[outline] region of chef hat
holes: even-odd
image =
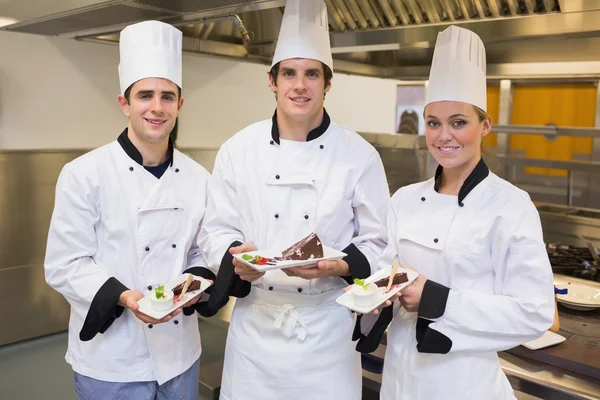
[[[433,102],[444,101],[457,101],[471,104],[485,111],[486,107],[486,58],[484,44],[478,35],[466,29],[455,26],[451,26],[438,34],[426,92],[426,105]]]
[[[121,93],[125,92],[127,88],[140,79],[149,78],[165,78],[182,87],[182,32],[170,25],[159,21],[147,21],[131,25],[122,30],[120,36],[120,63],[118,68],[119,74]]]
[[[294,58],[301,58],[318,60],[325,64],[333,71],[333,62],[330,46],[327,8],[323,0],[287,0],[276,48],[271,67],[283,60]]]

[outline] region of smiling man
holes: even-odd
[[[137,302],[148,293],[186,271],[214,280],[213,273],[203,267],[203,258],[196,241],[205,210],[206,189],[209,175],[200,165],[173,148],[170,135],[184,101],[181,95],[182,75],[181,32],[172,26],[156,21],[147,21],[127,27],[121,33],[119,74],[121,90],[118,101],[128,121],[127,127],[114,142],[99,148],[65,165],[57,183],[56,200],[49,233],[45,264],[45,273],[48,284],[62,294],[71,305],[67,362],[73,367],[77,398],[84,400],[157,399],[198,400],[199,359],[201,351],[198,322],[193,309],[202,307],[197,298],[159,321],[141,313]]]
[[[210,266],[220,266],[212,300],[216,300],[215,292],[237,296],[228,336],[220,395],[223,400],[325,399],[356,400],[361,398],[361,372],[359,356],[351,342],[355,315],[335,302],[351,280],[369,276],[385,243],[385,224],[389,192],[381,160],[376,150],[356,133],[333,123],[324,108],[324,100],[332,85],[332,57],[330,48],[326,7],[322,0],[288,0],[269,77],[270,86],[276,100],[276,111],[272,118],[252,125],[238,133],[223,145],[217,156],[202,235],[203,248]],[[258,249],[284,248],[315,231],[324,245],[343,251],[348,255],[342,260],[322,261],[310,268],[293,268],[259,273],[233,259],[232,254]],[[212,301],[213,313],[228,300],[223,295],[220,303]]]

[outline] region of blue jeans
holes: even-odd
[[[155,381],[143,382],[110,382],[102,381],[74,373],[75,389],[78,400],[198,400],[199,392],[199,359],[186,371],[161,385]]]

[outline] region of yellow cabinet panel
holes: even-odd
[[[557,84],[553,85],[526,85],[514,87],[512,114],[512,125],[546,125],[551,124],[559,126],[593,127],[595,122],[597,88],[591,84]],[[553,140],[548,139],[541,135],[525,135],[513,134],[510,138],[510,148],[514,150],[525,150],[527,157],[566,160],[572,160],[574,153],[592,154],[592,138],[563,137]],[[566,176],[567,171],[532,167],[526,168],[526,172],[551,175]]]
[[[487,112],[492,119],[492,124],[497,124],[499,117],[499,108],[500,88],[496,86],[488,86],[487,91]],[[497,133],[492,132],[484,137],[482,142],[484,150],[498,146],[497,145]]]

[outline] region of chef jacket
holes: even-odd
[[[355,132],[332,123],[325,111],[322,124],[309,133],[305,142],[280,139],[277,117],[251,125],[226,142],[219,151],[213,173],[206,218],[202,233],[202,246],[210,267],[218,267],[217,281],[210,300],[227,293],[240,297],[236,302],[228,334],[221,387],[221,398],[244,400],[306,399],[357,400],[361,397],[360,356],[354,350],[352,335],[355,319],[353,314],[335,301],[353,278],[365,278],[371,274],[385,245],[385,220],[389,199],[389,192],[381,160],[376,150]],[[285,248],[315,231],[324,245],[345,252],[350,271],[347,277],[334,276],[306,279],[288,276],[281,270],[269,271],[251,284],[240,279],[234,272],[229,248],[244,242],[254,243],[261,250]],[[223,297],[213,304],[213,313],[228,300]]]
[[[439,193],[437,183],[443,168],[438,167],[435,177],[427,181],[403,187],[392,197],[388,218],[388,244],[381,258],[380,267],[389,266],[394,258],[428,278],[423,290],[418,312],[410,313],[398,306],[396,314],[390,305],[368,333],[355,331],[355,338],[360,338],[357,348],[364,352],[374,351],[390,320],[394,317],[388,333],[381,395],[382,399],[430,399],[442,396],[449,399],[478,398],[514,399],[509,382],[500,367],[496,353],[516,346],[541,336],[552,324],[554,315],[553,277],[543,238],[539,215],[528,194],[490,172],[482,159],[462,186],[457,197]],[[365,316],[363,326],[369,325]]]
[[[250,125],[223,144],[217,155],[212,177],[207,216],[203,225],[202,244],[209,267],[219,274],[211,300],[214,300],[213,313],[227,302],[227,294],[242,297],[249,293],[250,285],[233,273],[232,257],[228,252],[229,248],[249,241],[259,249],[284,249],[312,232],[316,232],[323,244],[346,253],[345,260],[350,268],[350,275],[345,277],[325,277],[309,280],[288,276],[280,270],[269,271],[252,285],[268,290],[280,290],[311,294],[317,294],[345,286],[355,278],[367,278],[376,267],[379,255],[385,246],[385,218],[389,200],[389,190],[380,156],[372,146],[356,133],[333,123],[325,110],[322,123],[308,134],[306,143],[280,139],[276,112],[273,118]],[[218,305],[216,292],[220,293]]]
[[[148,292],[186,271],[211,279],[215,278],[211,271],[203,267],[205,263],[197,239],[204,216],[209,174],[204,168],[169,145],[170,162],[163,166],[164,171],[144,169],[142,156],[128,138],[126,129],[116,141],[88,153],[65,165],[58,179],[55,206],[50,226],[45,263],[45,274],[48,284],[63,295],[71,306],[68,348],[66,358],[76,372],[95,379],[114,382],[157,381],[161,384],[184,372],[199,358],[201,351],[198,323],[191,308],[168,322],[157,325],[145,324],[132,313],[117,304],[121,293],[128,289]]]

